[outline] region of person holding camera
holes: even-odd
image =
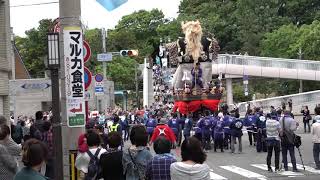
[[[308,133],[309,133],[311,132],[310,127],[310,121],[312,118],[310,114],[310,112],[308,108],[308,106],[303,106],[303,110],[302,108],[301,112],[303,116],[304,130],[305,133],[307,133],[307,125],[308,127]]]
[[[312,125],[311,132],[312,136],[313,148],[313,152],[314,160],[316,165],[316,169],[319,170],[320,170],[320,162],[319,158],[320,150],[320,108],[318,105],[315,109],[315,113],[316,115],[314,119],[315,122]]]
[[[280,119],[280,123],[282,131],[281,135],[281,139],[282,155],[284,167],[285,171],[288,171],[288,167],[287,154],[289,150],[289,152],[291,159],[292,167],[293,167],[292,171],[294,172],[298,172],[297,165],[296,167],[295,148],[295,136],[294,131],[296,131],[299,124],[292,118],[291,113],[292,112],[285,110],[287,111],[284,111],[283,115]]]

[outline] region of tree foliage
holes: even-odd
[[[45,66],[44,61],[46,60],[47,52],[47,33],[51,27],[52,25],[52,20],[50,19],[44,19],[40,21],[39,22],[39,27],[37,28],[33,28],[25,32],[26,36],[27,37],[21,38],[23,37],[16,37],[15,40],[16,45],[19,50],[27,69],[32,77],[35,78],[44,77]]]

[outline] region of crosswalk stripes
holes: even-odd
[[[249,179],[263,180],[267,180],[268,178],[268,174],[273,174],[274,176],[274,173],[267,173],[268,168],[266,164],[250,164],[250,166],[251,166],[264,171],[263,175],[258,173],[253,170],[248,170],[234,165],[230,165],[220,166],[218,167],[228,171],[226,172],[231,172],[242,176]],[[275,173],[280,176],[289,177],[303,177],[309,174],[302,171],[298,172],[286,171],[279,171]],[[210,179],[213,180],[228,180],[228,178],[223,176],[225,176],[229,176],[224,173],[222,177],[222,175],[216,174],[213,169],[210,169]],[[320,174],[320,170],[316,170],[315,168],[309,166],[305,166],[305,170],[311,173],[316,174]],[[297,164],[297,168],[300,170],[303,170],[303,166],[301,164]],[[292,167],[292,163],[288,163],[288,167]],[[274,167],[272,167],[273,169],[274,171]]]
[[[247,170],[233,165],[229,166],[219,166],[224,169],[240,175],[245,177],[251,179],[266,180],[267,178],[263,175]]]
[[[302,176],[304,176],[304,174],[296,172],[288,171],[280,171],[276,173],[283,176],[293,177]],[[267,171],[268,170],[268,166],[265,164],[251,164],[251,166]],[[274,169],[276,168],[272,167],[274,171]]]
[[[226,180],[228,179],[224,177],[214,173],[212,169],[210,169],[210,179],[213,180]]]
[[[309,166],[305,166],[305,170],[311,172],[311,173],[320,174],[320,170],[316,170],[315,168]],[[303,166],[301,164],[297,164],[297,168],[301,170],[303,170]],[[291,167],[292,167],[292,163],[288,163],[288,166]]]

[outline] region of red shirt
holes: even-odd
[[[78,151],[81,153],[87,152],[88,150],[88,146],[86,142],[85,141],[85,137],[86,139],[85,134],[86,133],[82,134],[81,134],[78,139]]]
[[[176,142],[176,138],[173,131],[172,130],[168,125],[164,124],[160,125],[156,126],[156,127],[150,140],[152,142],[153,142],[159,137],[157,136],[163,135],[172,143]]]

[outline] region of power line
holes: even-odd
[[[34,6],[40,5],[55,4],[60,2],[56,1],[53,1],[55,2],[49,2],[41,3],[29,4],[15,5],[9,7],[19,7]]]

